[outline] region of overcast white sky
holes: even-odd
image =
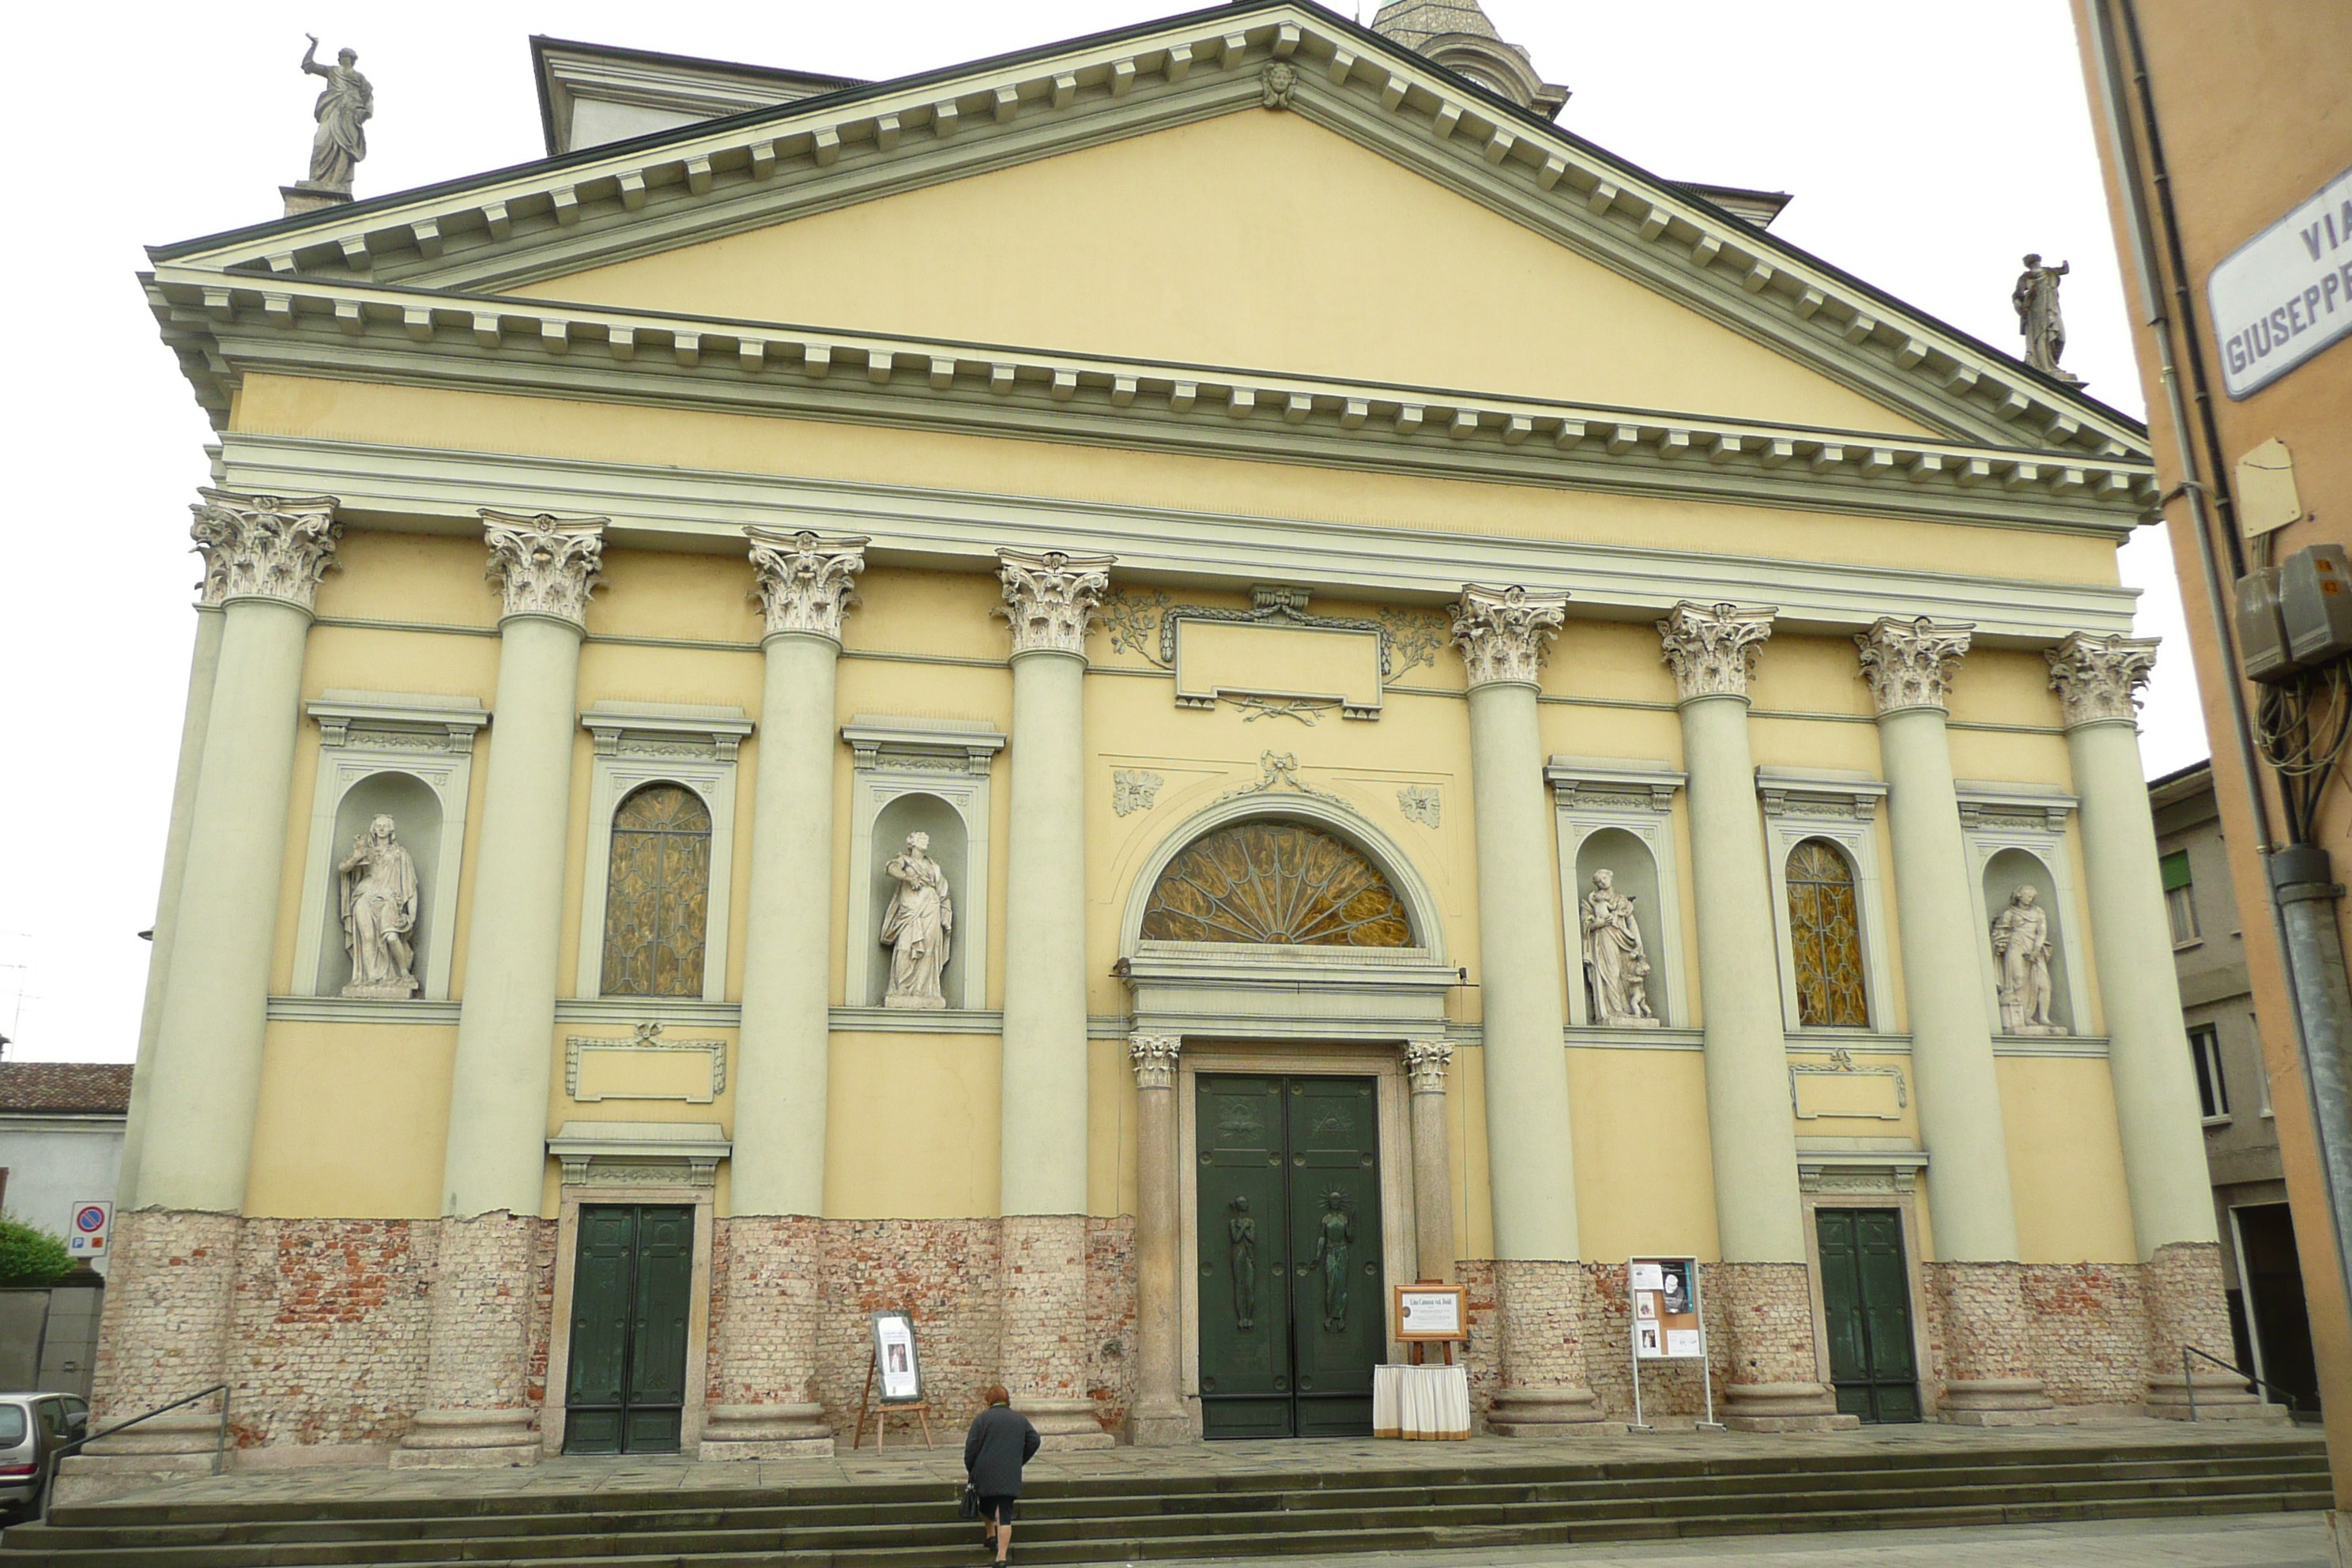
[[[802,0],[687,7],[591,0],[351,5],[246,0],[197,5],[28,6],[9,27],[21,69],[0,101],[0,127],[24,160],[13,243],[0,267],[16,307],[14,484],[0,576],[0,1028],[18,1058],[128,1060],[133,1055],[160,859],[193,622],[185,528],[209,431],[147,313],[133,279],[142,247],[277,216],[278,185],[305,174],[315,82],[297,71],[306,31],[357,50],[378,95],[359,191],[371,195],[531,159],[543,152],[526,39],[535,33],[869,78],[905,74],[1187,10],[1181,0]],[[1997,346],[2018,342],[2007,297],[2024,250],[2069,260],[2067,363],[2113,405],[2140,415],[2121,287],[2064,0],[1790,0],[1766,16],[1748,0],[1486,0],[1496,26],[1573,93],[1561,123],[1645,167],[1675,178],[1794,191],[1775,232]],[[2163,537],[2146,530],[2123,556],[2126,579],[2147,591],[2140,629],[2169,643],[2144,716],[2150,776],[2206,754]],[[1322,258],[1331,275],[1374,288],[1391,258],[1368,253]]]

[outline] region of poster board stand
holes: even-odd
[[[853,1433],[853,1451],[860,1446],[868,1411],[875,1416],[877,1453],[886,1447],[887,1421],[892,1412],[915,1415],[920,1422],[926,1449],[934,1447],[928,1417],[929,1406],[919,1345],[911,1313],[901,1310],[885,1310],[868,1313],[872,1338],[867,1377],[862,1393],[856,1427]]]
[[[1436,1280],[1421,1280],[1410,1285],[1399,1284],[1391,1288],[1391,1337],[1407,1348],[1411,1365],[1424,1365],[1426,1347],[1432,1342],[1442,1345],[1444,1366],[1455,1365],[1454,1347],[1468,1341],[1464,1289]]]
[[[924,1447],[928,1449],[935,1447],[928,1420],[928,1399],[908,1402],[885,1401],[876,1405],[874,1399],[879,1371],[878,1355],[869,1351],[869,1367],[862,1395],[856,1426],[853,1434],[853,1451],[859,1447],[869,1410],[875,1418],[877,1453],[886,1447],[887,1421],[891,1414],[918,1415],[922,1431]]]
[[[1629,1259],[1627,1276],[1631,1318],[1629,1345],[1634,1410],[1628,1432],[1645,1435],[1654,1429],[1644,1418],[1640,1370],[1644,1360],[1697,1360],[1701,1366],[1705,1415],[1696,1430],[1721,1432],[1728,1429],[1714,1416],[1711,1373],[1700,1294],[1701,1285],[1697,1260],[1686,1258],[1636,1258]]]

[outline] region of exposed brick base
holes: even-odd
[[[1496,1318],[1501,1342],[1500,1379],[1487,1414],[1490,1429],[1502,1436],[1551,1436],[1595,1429],[1601,1415],[1587,1379],[1585,1348],[1588,1328],[1587,1279],[1580,1265],[1571,1262],[1517,1260],[1494,1261]]]
[[[710,1352],[707,1420],[698,1452],[702,1458],[763,1458],[831,1454],[833,1433],[814,1394],[824,1272],[822,1222],[809,1217],[743,1217],[716,1220],[712,1237]]]
[[[2190,1417],[2192,1391],[2197,1419],[2284,1418],[2283,1408],[2261,1403],[2242,1382],[2210,1361],[2184,1356],[2183,1347],[2192,1347],[2226,1362],[2231,1355],[2232,1338],[2228,1322],[2218,1243],[2179,1243],[2161,1247],[2142,1268],[2147,1321],[2147,1373],[2146,1399],[2149,1415],[2181,1419]]]
[[[1718,1302],[1731,1375],[1719,1394],[1724,1422],[1736,1428],[1757,1431],[1803,1430],[1857,1425],[1856,1418],[1837,1414],[1832,1391],[1823,1383],[1814,1330],[1810,1274],[1803,1264],[1722,1263],[1702,1270],[1702,1291]]]
[[[1941,1410],[1947,1420],[1971,1425],[2000,1425],[2038,1420],[2054,1409],[2039,1370],[2038,1335],[2023,1300],[2024,1266],[2012,1263],[1953,1263],[1923,1264],[1921,1274],[1932,1317],[1941,1321],[1943,1352]]]
[[[421,1466],[533,1463],[540,1455],[539,1399],[532,1397],[534,1383],[543,1386],[545,1363],[535,1331],[546,1317],[535,1263],[549,1220],[499,1212],[475,1217],[443,1219],[429,1301],[423,1399],[393,1459],[396,1466]]]

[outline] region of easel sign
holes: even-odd
[[[880,1404],[890,1405],[920,1403],[924,1399],[919,1355],[910,1315],[903,1310],[874,1311],[869,1315],[874,1340],[874,1364],[879,1379]]]
[[[1453,1345],[1468,1342],[1464,1289],[1430,1280],[1392,1286],[1392,1334],[1397,1342],[1411,1346],[1414,1363],[1423,1362],[1424,1345],[1434,1342],[1445,1345],[1446,1364],[1453,1364]]]
[[[1697,1360],[1701,1365],[1706,1413],[1700,1430],[1723,1430],[1713,1415],[1711,1378],[1700,1300],[1700,1274],[1696,1259],[1686,1258],[1633,1258],[1627,1265],[1627,1282],[1631,1309],[1631,1344],[1635,1418],[1628,1430],[1643,1433],[1653,1429],[1643,1420],[1640,1368],[1644,1361]]]

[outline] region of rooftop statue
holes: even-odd
[[[2067,338],[2059,300],[2060,280],[2070,272],[2070,265],[2063,262],[2052,268],[2043,267],[2039,253],[2030,253],[2023,257],[2024,268],[2012,291],[2012,301],[2027,344],[2025,359],[2030,365],[2066,382],[2080,384],[2081,378],[2062,368],[2060,363]]]
[[[312,148],[308,185],[349,195],[356,166],[367,154],[364,124],[373,115],[373,89],[367,79],[355,69],[356,52],[347,47],[340,51],[334,67],[320,66],[315,58],[319,39],[307,34],[310,44],[301,62],[302,71],[326,79],[327,85],[317,100],[313,113],[318,124]]]

